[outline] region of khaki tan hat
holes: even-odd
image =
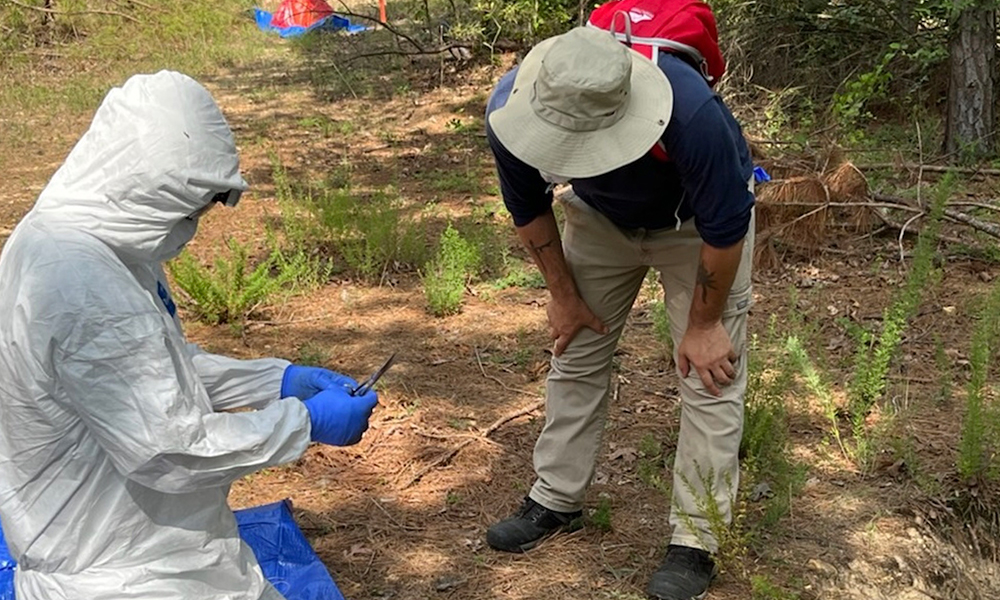
[[[652,148],[665,130],[672,111],[673,93],[666,76],[652,61],[621,44],[610,33],[593,28],[579,27],[564,34],[542,41],[531,50],[521,63],[506,105],[492,112],[489,118],[491,129],[507,150],[529,165],[549,174],[569,178],[590,177],[606,173],[636,160]]]

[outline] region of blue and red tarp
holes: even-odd
[[[235,511],[240,536],[250,546],[262,568],[264,575],[287,600],[345,600],[325,567],[311,547],[294,520],[289,499],[276,503]],[[9,552],[0,530],[0,600],[15,600],[13,579],[16,564]]]
[[[266,32],[276,32],[282,37],[297,37],[314,30],[345,30],[349,33],[355,33],[371,29],[365,26],[353,24],[346,18],[335,14],[332,8],[323,0],[284,0],[278,8],[273,13],[259,8],[255,9],[255,19],[259,28]]]

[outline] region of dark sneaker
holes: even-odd
[[[566,513],[554,511],[544,507],[530,498],[525,498],[524,502],[516,514],[497,523],[490,527],[486,536],[487,543],[494,549],[509,552],[524,552],[534,547],[546,537],[567,528],[571,523],[582,515],[582,511]]]
[[[659,600],[701,600],[707,595],[708,589],[717,572],[715,564],[709,553],[701,549],[674,545],[670,545],[663,563],[652,576],[647,589],[648,595]]]

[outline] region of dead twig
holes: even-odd
[[[896,169],[911,170],[916,170],[924,172],[944,173],[951,172],[965,174],[991,176],[1000,176],[1000,169],[991,168],[959,167],[940,165],[924,165],[917,163],[903,162],[905,163],[878,163],[862,164],[856,165],[859,169],[866,170]]]
[[[417,483],[426,475],[435,469],[448,463],[464,448],[477,441],[483,441],[492,442],[487,438],[503,426],[511,421],[536,411],[544,406],[544,401],[538,401],[526,407],[503,416],[498,419],[474,438],[468,439],[446,452],[430,463],[419,470],[401,489],[406,489]]]
[[[387,56],[428,56],[437,55],[459,49],[468,49],[468,45],[456,44],[451,44],[446,46],[427,49],[421,49],[417,51],[410,52],[399,50],[387,50],[354,55],[347,59],[348,64],[364,58]]]
[[[263,326],[282,326],[317,321],[331,318],[332,316],[328,314],[317,316],[297,319],[278,321],[280,320],[248,320],[248,324]]]
[[[944,208],[944,215],[948,218],[959,223],[966,225],[976,230],[987,234],[995,238],[1000,239],[1000,224],[987,222],[952,208]],[[891,203],[899,205],[909,205],[904,198],[883,194],[876,194],[872,197],[879,202]]]
[[[477,363],[481,372],[484,377],[493,381],[501,385],[504,389],[526,395],[531,395],[528,391],[510,386],[497,377],[492,375],[487,374],[481,360],[477,347],[474,347],[474,351]]]
[[[8,3],[25,9],[43,13],[54,16],[75,16],[92,14],[108,16],[114,16],[136,23],[140,23],[139,19],[127,14],[121,12],[115,11],[95,9],[90,10],[68,11],[62,11],[45,7],[28,5],[18,0],[7,0]]]
[[[424,528],[404,525],[391,515],[375,498],[369,497],[369,500],[396,526],[400,529],[410,531],[424,531]]]
[[[957,202],[949,202],[948,205],[954,207],[967,207],[980,208],[988,210],[1000,212],[1000,205],[978,202],[971,202],[959,201]]]

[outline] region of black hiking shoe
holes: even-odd
[[[648,595],[659,600],[701,600],[707,595],[708,589],[717,572],[715,563],[707,551],[684,546],[670,545],[663,563],[652,576],[647,589]]]
[[[525,552],[534,547],[546,537],[566,528],[582,515],[582,511],[566,513],[554,511],[544,507],[530,498],[525,498],[524,502],[516,514],[500,521],[489,528],[486,537],[487,542],[493,549],[509,552]]]

